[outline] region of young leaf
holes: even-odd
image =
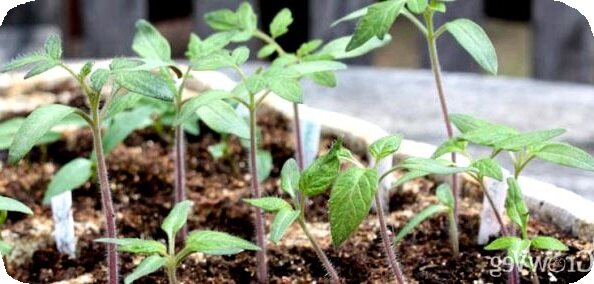
[[[323,42],[323,41],[318,39],[314,39],[309,41],[302,44],[301,45],[296,52],[297,56],[302,57],[308,55],[315,50],[320,47]]]
[[[0,241],[0,251],[1,255],[0,257],[9,256],[12,251],[13,247],[7,243],[1,240]]]
[[[373,158],[377,161],[382,159],[395,153],[399,148],[402,141],[402,136],[391,135],[393,136],[387,136],[380,139],[372,143],[369,147],[369,151]]]
[[[247,2],[241,3],[236,12],[239,25],[240,28],[244,31],[252,33],[256,30],[257,26],[257,16],[254,12],[252,6]]]
[[[200,39],[197,35],[192,33],[189,40],[188,49],[185,55],[192,61],[200,60],[202,58],[207,57],[211,54],[222,49],[227,45],[228,45],[231,39],[230,35],[226,33],[217,33],[210,36],[203,40]]]
[[[251,199],[243,199],[245,202],[251,205],[262,209],[265,211],[271,212],[275,212],[285,208],[287,208],[291,209],[292,207],[288,202],[280,198],[274,197],[261,197],[263,198]]]
[[[374,50],[385,46],[392,41],[392,37],[388,34],[386,34],[383,39],[376,38],[372,38],[358,48],[348,51],[346,51],[347,46],[352,39],[352,36],[347,36],[336,39],[329,42],[316,54],[324,54],[328,55],[337,60],[340,59],[345,59],[357,57],[364,55]]]
[[[513,236],[502,236],[504,237],[500,237],[493,241],[483,249],[488,250],[506,250],[514,246],[514,244],[518,243],[522,241],[520,238]]]
[[[62,193],[76,189],[80,187],[90,180],[92,173],[92,163],[89,159],[81,158],[77,158],[64,165],[54,176],[48,186],[48,188],[44,195],[43,204],[49,204],[52,198]]]
[[[369,6],[365,15],[358,21],[353,37],[347,46],[346,51],[351,51],[361,46],[373,37],[377,37],[378,39],[382,40],[387,33],[399,14],[405,3],[405,0],[387,0],[389,1],[380,2]]]
[[[276,51],[276,47],[274,45],[270,44],[269,44],[263,47],[258,51],[257,56],[259,59],[265,58],[271,55]]]
[[[426,172],[431,174],[446,175],[468,171],[474,169],[463,167],[456,167],[448,161],[439,159],[431,159],[412,157],[404,160],[397,166],[412,171],[419,171]]]
[[[462,114],[450,114],[449,117],[450,120],[462,134],[476,129],[492,126],[494,124],[484,120],[468,115]]]
[[[109,67],[110,71],[121,71],[125,69],[130,69],[137,68],[143,65],[144,64],[143,60],[136,58],[114,58],[110,63]]]
[[[530,249],[531,241],[526,239],[521,239],[518,241],[514,241],[511,245],[507,250],[507,254],[511,259],[512,263],[517,265],[530,267],[531,263],[529,251]]]
[[[235,65],[239,66],[242,65],[248,60],[250,52],[248,48],[244,46],[242,46],[233,50],[231,56],[234,60]]]
[[[265,180],[269,177],[273,167],[272,155],[269,151],[265,151],[259,150],[256,154],[256,156],[258,167],[257,177],[259,182],[263,182]]]
[[[534,238],[533,238],[531,242],[531,247],[542,250],[548,250],[567,251],[568,247],[559,240],[555,238],[551,237],[543,236],[538,236]]]
[[[120,113],[114,116],[110,125],[105,133],[103,140],[103,144],[104,152],[107,153],[111,152],[114,148],[126,139],[133,131],[142,129],[152,124],[151,116],[155,110],[149,107],[139,107],[128,111]]]
[[[439,213],[446,212],[450,210],[447,206],[441,205],[431,205],[424,209],[412,218],[399,232],[394,239],[394,243],[397,243],[403,239],[407,235],[412,232],[414,228],[430,217],[434,215]]]
[[[284,192],[288,194],[293,198],[296,196],[296,192],[298,192],[299,188],[299,181],[300,175],[297,163],[296,163],[295,159],[291,158],[291,159],[287,160],[283,166],[281,170],[281,188]]]
[[[491,125],[471,130],[464,133],[460,136],[460,138],[479,145],[485,145],[483,146],[493,147],[499,143],[506,140],[519,134],[515,129],[506,126],[491,124]]]
[[[510,220],[520,227],[520,228],[525,236],[526,234],[529,216],[529,211],[524,201],[522,193],[519,185],[515,178],[511,177],[507,179],[508,187],[508,192],[505,204],[506,213]]]
[[[130,284],[139,279],[145,276],[153,273],[159,269],[165,264],[166,260],[165,258],[158,255],[152,255],[145,258],[133,271],[133,272],[127,275],[124,280],[124,284]]]
[[[50,61],[50,57],[43,52],[34,52],[18,56],[8,63],[1,66],[0,69],[0,73],[3,73],[21,68],[27,66],[42,63],[40,62]]]
[[[221,100],[217,100],[211,102],[208,104],[198,108],[196,112],[202,121],[210,128],[220,133],[230,133],[244,139],[249,139],[249,127],[244,119],[239,116],[235,110],[227,103]]]
[[[192,203],[191,201],[185,200],[175,205],[167,217],[163,221],[162,226],[161,224],[161,229],[167,234],[169,241],[174,241],[175,237],[177,233],[184,225],[187,221],[188,215],[191,209]]]
[[[288,31],[288,27],[293,23],[293,19],[292,14],[290,10],[286,8],[284,8],[274,17],[271,23],[269,28],[271,36],[274,38],[276,38],[287,33]]]
[[[227,152],[228,147],[227,143],[221,142],[216,144],[208,146],[207,151],[208,149],[209,154],[211,154],[215,160],[218,160],[225,156],[226,150]]]
[[[44,45],[44,49],[46,54],[52,59],[59,61],[62,57],[62,43],[60,37],[56,35],[52,35],[50,36],[49,36]]]
[[[302,62],[297,64],[291,65],[288,69],[297,73],[297,76],[303,76],[309,74],[327,71],[334,71],[346,69],[346,65],[342,63],[335,61],[320,60],[318,61],[312,61]]]
[[[252,243],[237,237],[222,232],[210,231],[195,231],[190,233],[186,241],[186,248],[194,252],[200,252],[212,255],[226,255],[235,254],[247,250],[252,250],[256,251],[261,249]]]
[[[433,159],[439,158],[446,154],[448,154],[454,152],[465,152],[468,145],[468,142],[464,140],[457,138],[453,138],[448,140],[439,146],[433,154],[432,157]]]
[[[286,70],[279,72],[267,72],[266,80],[266,84],[271,91],[277,95],[290,102],[297,103],[303,103],[303,90],[297,79],[294,72],[286,72],[290,70]]]
[[[348,169],[338,177],[330,193],[329,206],[329,217],[331,228],[331,233],[334,245],[339,246],[355,231],[363,220],[369,213],[374,195],[377,189],[378,181],[376,170],[353,167]]]
[[[103,115],[103,119],[111,118],[120,113],[124,111],[137,105],[141,100],[143,96],[135,93],[125,92],[116,92],[113,96],[107,105],[104,106],[105,109]]]
[[[188,120],[190,120],[199,109],[205,106],[217,104],[216,108],[217,107],[221,107],[217,105],[225,102],[219,102],[217,101],[227,98],[231,98],[232,94],[228,92],[219,90],[209,90],[204,92],[197,96],[192,97],[183,103],[181,111],[179,116],[174,125],[178,125]]]
[[[40,63],[34,67],[26,74],[24,78],[27,79],[36,76],[45,72],[59,65],[60,61],[55,60],[51,59],[53,60],[44,61]]]
[[[211,53],[207,56],[191,60],[191,65],[194,70],[202,71],[213,70],[229,67],[236,66],[235,60],[228,50],[218,50]]]
[[[117,72],[115,78],[116,83],[129,91],[145,96],[169,102],[173,101],[174,92],[168,82],[162,77],[151,72],[142,70],[140,71],[125,71]]]
[[[366,15],[368,11],[368,7],[365,7],[354,11],[339,19],[331,24],[331,27],[333,27],[343,22],[350,21],[360,18]]]
[[[57,104],[50,104],[38,108],[29,115],[16,134],[9,150],[9,163],[15,163],[27,154],[31,150],[38,140],[42,138],[50,129],[67,116],[75,112],[76,109],[71,107]]]
[[[213,12],[207,13],[204,17],[206,22],[209,26],[215,30],[220,31],[230,31],[238,28],[239,23],[238,22],[238,18],[236,14],[232,11],[228,9],[218,10]]]
[[[140,56],[145,58],[161,60],[167,62],[171,60],[171,49],[167,40],[161,35],[157,29],[148,22],[144,20],[138,20],[136,23],[136,33],[133,40],[132,49]]]
[[[106,243],[114,244],[118,246],[118,250],[123,252],[127,252],[137,254],[144,254],[148,255],[152,254],[156,254],[167,255],[166,246],[158,241],[138,239],[138,238],[102,238],[94,240],[95,242]]]
[[[496,75],[498,71],[498,65],[496,51],[486,33],[479,25],[468,19],[458,19],[445,24],[446,28],[463,48],[467,51],[484,70],[494,75]]]
[[[451,189],[449,185],[447,184],[441,184],[436,190],[436,195],[440,202],[448,207],[453,210],[455,201],[454,202],[454,197]]]
[[[544,146],[539,147],[537,151],[533,154],[537,157],[542,160],[565,166],[590,171],[594,171],[594,158],[588,153],[580,149],[565,143],[545,143]]]
[[[411,170],[406,173],[400,177],[399,178],[392,186],[393,188],[400,186],[405,183],[414,179],[426,176],[430,174],[430,173],[422,171],[416,170]]]
[[[336,75],[333,72],[329,71],[325,71],[323,72],[318,72],[307,75],[305,76],[309,78],[318,85],[320,86],[329,87],[331,88],[336,87],[337,83]]]
[[[87,61],[83,66],[79,72],[78,76],[81,78],[85,78],[90,74],[91,74],[94,63],[93,61]]]
[[[337,141],[329,152],[316,160],[307,168],[303,171],[299,180],[299,188],[306,196],[310,197],[318,195],[326,191],[333,184],[339,173],[340,167],[340,162],[337,155],[341,147],[342,141]]]
[[[408,9],[412,12],[418,14],[420,14],[424,12],[428,6],[428,0],[407,0],[407,2],[406,4]]]
[[[21,202],[14,199],[2,196],[0,196],[0,211],[10,211],[23,213],[32,215],[33,213],[30,208],[29,208]]]
[[[270,240],[275,244],[279,242],[285,233],[288,228],[300,215],[300,211],[289,208],[284,208],[277,212],[275,217],[271,226],[270,233]]]
[[[503,173],[501,167],[496,160],[489,158],[485,158],[473,162],[470,166],[477,169],[479,174],[483,176],[490,177],[500,181],[504,180],[503,179]]]
[[[537,144],[546,142],[556,137],[561,135],[567,131],[563,129],[549,129],[551,130],[534,131],[525,133],[521,133],[515,136],[513,136],[497,143],[493,146],[498,149],[502,149],[514,151],[520,150],[524,147]]]

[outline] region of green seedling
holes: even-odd
[[[456,19],[436,28],[434,24],[434,14],[439,13],[445,13],[448,0],[388,0],[369,5],[338,20],[333,25],[346,21],[359,19],[352,37],[346,48],[347,51],[353,50],[375,38],[384,39],[397,18],[400,14],[415,25],[426,40],[428,51],[444,122],[448,138],[452,138],[454,134],[450,120],[447,102],[442,82],[441,68],[437,51],[437,39],[446,32],[450,33],[457,41],[485,71],[491,74],[497,74],[498,66],[497,57],[494,47],[485,32],[479,25],[468,19]],[[454,212],[456,224],[458,227],[458,197],[459,193],[457,177],[452,175],[452,187],[454,198]],[[456,162],[456,155],[452,152],[452,161]],[[454,240],[450,243],[458,243],[458,240]],[[458,235],[452,235],[453,238],[458,238]]]
[[[2,196],[0,196],[0,226],[4,224],[6,220],[9,211],[14,212],[18,212],[31,215],[33,214],[32,210],[22,203],[14,199]],[[13,247],[4,241],[0,240],[0,252],[2,256],[8,256],[12,251]]]
[[[121,95],[123,90],[148,96],[158,99],[172,101],[173,93],[167,84],[162,78],[147,70],[149,69],[168,66],[166,62],[119,58],[113,60],[108,69],[102,68],[94,68],[93,62],[87,62],[77,73],[62,61],[62,49],[61,40],[56,36],[50,36],[46,42],[43,50],[20,56],[0,68],[0,73],[26,67],[31,67],[29,72],[25,75],[26,79],[43,73],[57,67],[63,69],[77,81],[86,97],[90,108],[88,113],[81,109],[59,104],[44,105],[33,111],[22,124],[15,135],[10,147],[8,159],[10,163],[15,163],[22,159],[53,127],[65,118],[71,115],[78,115],[88,124],[93,134],[94,153],[103,209],[105,216],[107,237],[116,238],[115,214],[112,201],[105,160],[105,152],[103,148],[102,121],[121,105],[126,96]],[[117,284],[118,276],[117,252],[115,245],[108,245],[107,249],[108,269],[108,280],[110,284]],[[111,93],[105,99],[100,109],[103,88],[110,79],[114,81]]]
[[[167,245],[158,241],[135,238],[123,238],[119,239],[109,238],[98,239],[95,241],[117,245],[120,251],[145,256],[135,270],[124,278],[124,283],[129,284],[164,267],[170,283],[175,284],[179,283],[176,274],[176,270],[188,256],[194,253],[203,253],[209,255],[230,255],[239,253],[245,250],[257,251],[259,248],[253,244],[240,238],[222,232],[212,231],[198,230],[190,232],[184,243],[184,247],[176,253],[175,242],[177,233],[185,226],[192,204],[190,201],[184,201],[175,205],[169,214],[163,221],[161,228],[167,235]]]

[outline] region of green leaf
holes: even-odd
[[[494,124],[484,120],[469,115],[461,114],[450,114],[449,117],[450,121],[454,124],[461,133],[465,133],[476,129],[491,126]]]
[[[249,58],[250,50],[246,47],[244,45],[233,50],[231,56],[234,60],[235,65],[239,66],[244,64],[248,59]]]
[[[201,120],[210,128],[220,133],[230,133],[244,139],[249,139],[249,127],[244,119],[239,116],[235,110],[227,103],[220,100],[212,101],[212,102],[197,109],[197,113]]]
[[[494,146],[499,149],[503,149],[507,150],[516,151],[520,150],[524,147],[541,143],[547,142],[553,138],[561,135],[567,131],[563,129],[549,129],[551,130],[534,131],[525,133],[521,133],[515,136],[513,136],[497,143]]]
[[[53,35],[49,36],[44,45],[44,49],[46,54],[51,58],[57,61],[59,61],[62,57],[62,43],[60,37],[56,35]]]
[[[9,151],[9,163],[16,163],[29,152],[39,139],[41,139],[50,129],[67,116],[75,112],[75,109],[71,107],[57,104],[50,104],[38,108],[29,115],[16,134]]]
[[[165,265],[167,259],[158,255],[152,255],[147,257],[135,268],[133,272],[127,275],[124,280],[124,284],[130,284],[139,279],[145,276],[153,273]]]
[[[239,24],[237,15],[232,11],[228,9],[218,10],[213,12],[207,13],[204,17],[206,22],[209,26],[215,30],[220,31],[228,31],[232,30],[237,29]]]
[[[496,75],[498,71],[498,64],[496,52],[490,40],[484,30],[479,25],[468,19],[458,19],[445,24],[446,28],[463,48],[467,51],[484,70],[494,75]]]
[[[161,35],[157,29],[148,22],[144,20],[138,20],[135,25],[136,27],[136,32],[133,41],[132,48],[139,56],[150,59],[156,59],[168,62],[171,60],[171,48],[167,40]]]
[[[77,158],[64,165],[54,176],[48,186],[48,188],[44,195],[43,204],[49,204],[52,198],[62,193],[76,189],[80,187],[90,180],[92,173],[92,163],[89,159],[81,158]]]
[[[457,138],[453,138],[448,140],[439,146],[434,153],[433,152],[432,158],[439,158],[447,154],[454,152],[465,152],[468,145],[468,142],[464,140]]]
[[[192,97],[183,103],[182,108],[180,112],[179,118],[176,120],[175,125],[178,125],[186,121],[191,120],[200,108],[207,106],[215,110],[219,108],[223,108],[222,104],[229,105],[219,100],[229,98],[233,95],[229,92],[218,90],[209,90],[204,92],[197,96]],[[226,114],[223,110],[221,113]]]
[[[522,193],[519,185],[515,178],[511,177],[507,179],[508,187],[508,191],[505,206],[507,215],[513,223],[519,226],[523,233],[523,236],[527,235],[527,228],[529,216],[529,211],[524,201]]]
[[[106,119],[111,118],[125,110],[129,109],[138,105],[138,104],[144,96],[135,93],[125,92],[117,92],[113,96],[109,102],[105,107],[106,108],[103,114],[103,118]]]
[[[0,241],[0,252],[2,257],[5,256],[9,256],[12,251],[13,247],[9,244],[1,240]]]
[[[447,9],[445,3],[441,2],[433,2],[429,5],[431,9],[432,10],[438,12],[445,13]]]
[[[209,154],[211,154],[215,160],[218,160],[225,156],[226,151],[228,151],[228,147],[227,143],[221,142],[216,144],[208,146],[207,151],[208,149]]]
[[[110,62],[109,69],[112,71],[121,71],[125,69],[130,69],[137,68],[143,65],[144,64],[142,60],[137,58],[115,58]]]
[[[331,233],[334,245],[339,246],[357,229],[362,221],[369,213],[372,203],[374,195],[377,189],[378,177],[376,170],[353,167],[348,169],[338,177],[330,193],[329,206],[329,219],[331,227]]]
[[[426,172],[432,174],[444,175],[448,175],[456,173],[466,172],[472,170],[472,168],[462,167],[456,167],[450,162],[446,160],[421,158],[416,157],[412,157],[404,160],[397,166],[412,171],[419,171]]]
[[[538,236],[534,238],[533,238],[531,242],[531,247],[542,250],[550,250],[565,251],[569,250],[568,247],[559,240],[555,238],[546,236]]]
[[[539,147],[537,151],[533,154],[540,159],[546,161],[565,166],[590,171],[594,171],[594,158],[588,153],[574,146],[564,143],[545,143],[543,146]]]
[[[406,4],[409,10],[414,13],[419,14],[423,13],[429,5],[427,0],[407,0],[407,2]]]
[[[268,212],[275,212],[285,208],[287,208],[291,209],[292,207],[288,202],[280,198],[276,197],[261,197],[263,198],[247,199],[243,199],[245,202],[251,205],[262,209]]]
[[[61,61],[53,60],[47,60],[49,61],[44,61],[38,64],[34,67],[26,74],[24,78],[27,79],[36,76],[45,72],[59,65]]]
[[[281,188],[284,192],[288,194],[293,198],[295,197],[299,189],[299,182],[300,176],[299,169],[296,160],[292,158],[285,162],[281,170]]]
[[[361,46],[374,37],[382,40],[387,33],[399,14],[405,3],[405,0],[390,0],[388,1],[380,2],[369,6],[367,12],[358,22],[351,40],[347,46],[346,51],[351,51]]]
[[[449,185],[447,184],[441,184],[436,190],[436,195],[440,202],[444,205],[448,207],[453,210],[455,202],[453,194],[451,189]]]
[[[184,225],[187,221],[188,215],[191,209],[192,205],[191,201],[186,200],[176,204],[170,212],[168,216],[164,219],[162,223],[161,228],[167,235],[170,242],[174,240],[177,233]]]
[[[209,55],[198,59],[193,59],[191,62],[192,68],[199,71],[204,71],[220,69],[222,68],[236,66],[235,60],[228,50],[220,50],[213,52]]]
[[[513,264],[524,266],[531,266],[530,254],[529,253],[531,241],[526,239],[520,239],[519,241],[513,242],[507,250],[508,256],[510,257]]]
[[[287,33],[288,31],[288,27],[293,23],[293,19],[291,11],[287,8],[284,8],[275,16],[270,24],[269,30],[272,37],[276,38]]]
[[[0,196],[0,211],[7,211],[18,212],[26,214],[32,215],[33,213],[30,208],[25,205],[19,201],[14,199],[2,196]]]
[[[391,135],[393,136],[387,136],[380,139],[372,143],[369,147],[369,151],[370,153],[376,161],[382,160],[384,158],[394,154],[399,148],[402,141],[402,136]]]
[[[0,68],[0,73],[3,73],[21,68],[29,65],[38,64],[42,62],[48,61],[51,59],[45,53],[41,52],[34,52],[18,56],[6,64],[3,64]]]
[[[300,215],[300,211],[289,208],[284,208],[277,212],[275,217],[271,226],[269,239],[275,244],[279,242],[285,233],[288,228]]]
[[[442,205],[431,205],[424,209],[412,218],[399,232],[394,239],[394,243],[397,243],[403,239],[403,238],[414,230],[414,228],[430,217],[436,214],[446,212],[450,209],[446,206]]]
[[[360,18],[366,15],[368,11],[368,7],[364,7],[364,8],[359,9],[352,12],[343,17],[332,23],[331,27],[333,27],[343,22],[350,21]]]
[[[247,2],[242,2],[236,12],[239,26],[242,30],[252,33],[256,30],[257,26],[257,16],[254,12],[252,6]]]
[[[195,231],[190,233],[186,241],[186,248],[187,248],[194,252],[200,252],[212,255],[227,255],[236,254],[245,250],[250,250],[257,251],[261,249],[252,243],[237,237],[222,232],[210,231]]]
[[[493,159],[489,158],[483,158],[472,163],[470,166],[477,169],[479,174],[483,176],[490,177],[500,181],[504,180],[503,179],[503,173],[501,167],[497,161]]]
[[[460,138],[479,145],[485,145],[483,146],[493,147],[499,143],[506,140],[519,134],[517,130],[506,126],[492,124],[492,125],[487,126],[468,131],[462,134]]]
[[[392,37],[388,34],[386,34],[383,39],[375,38],[377,37],[372,38],[359,47],[350,51],[346,51],[347,46],[352,39],[352,36],[347,36],[336,39],[329,42],[316,54],[326,54],[330,56],[335,59],[345,59],[358,57],[385,46],[392,41]]]
[[[152,123],[151,115],[153,114],[153,109],[146,107],[141,107],[120,113],[114,116],[112,121],[105,134],[103,140],[103,147],[106,154],[110,152],[118,145],[126,139],[130,134],[136,130],[142,129],[151,125]]]
[[[116,83],[129,91],[145,96],[169,102],[173,101],[175,95],[174,92],[167,81],[163,77],[148,71],[128,71],[116,73],[115,79]]]
[[[144,254],[148,255],[153,254],[157,254],[166,255],[167,251],[165,245],[157,241],[151,240],[146,240],[135,238],[102,238],[94,240],[95,242],[104,243],[114,244],[118,246],[118,251],[139,254]]]
[[[422,171],[414,170],[410,171],[409,171],[400,177],[399,178],[393,185],[392,183],[392,187],[396,187],[400,186],[405,183],[415,179],[429,175],[430,173]]]
[[[522,241],[520,238],[512,236],[505,236],[497,238],[484,248],[484,249],[489,251],[494,250],[506,250],[514,246]]]
[[[266,84],[271,91],[277,95],[290,102],[297,103],[303,103],[303,90],[297,78],[294,73],[287,70],[279,72],[267,72],[266,80]]]
[[[257,57],[260,59],[265,58],[271,55],[276,51],[276,47],[274,45],[270,44],[268,44],[261,48],[257,54]]]
[[[304,43],[298,48],[297,53],[296,51],[297,56],[302,57],[309,54],[320,47],[323,42],[323,41],[319,39],[315,39]]]
[[[230,35],[226,33],[217,33],[210,36],[203,40],[200,39],[197,35],[192,33],[190,36],[190,38],[186,55],[191,61],[199,60],[210,55],[215,52],[220,51],[227,45],[228,45],[231,39]]]
[[[257,165],[258,165],[257,172],[258,182],[262,182],[268,178],[269,177],[273,167],[273,162],[271,153],[268,151],[264,151],[260,150],[256,153]]]
[[[330,88],[336,87],[337,83],[336,75],[331,71],[326,71],[322,72],[319,72],[306,75],[309,78],[318,85],[326,87],[332,87]]]
[[[340,162],[337,154],[341,148],[342,141],[337,141],[329,152],[315,160],[310,166],[303,171],[299,180],[299,188],[306,196],[310,197],[318,195],[324,192],[329,188],[330,188],[338,176],[340,168]]]
[[[318,61],[313,61],[301,62],[297,64],[291,65],[288,69],[295,72],[300,76],[303,76],[309,74],[327,71],[334,71],[346,69],[346,65],[336,61],[320,60]]]
[[[79,72],[78,76],[81,78],[85,78],[90,74],[91,74],[94,63],[93,61],[87,61],[83,66]]]

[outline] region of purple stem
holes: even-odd
[[[174,198],[175,204],[186,200],[186,194],[185,185],[186,181],[185,176],[186,178],[185,157],[185,140],[184,131],[182,125],[175,126],[174,158],[175,162],[175,179]],[[182,242],[185,241],[188,232],[187,225],[186,223],[179,232],[178,240]]]
[[[403,273],[401,268],[398,262],[388,233],[388,229],[386,224],[384,215],[384,211],[378,190],[375,195],[375,200],[377,208],[377,213],[380,225],[380,230],[384,247],[386,252],[389,265],[395,278],[399,284],[405,284]]]

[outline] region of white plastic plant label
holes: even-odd
[[[478,245],[486,245],[492,236],[497,236],[501,230],[501,227],[491,205],[486,196],[484,196],[483,199],[480,217],[480,224],[478,236]],[[486,178],[485,181],[486,190],[492,198],[498,212],[503,216],[505,207],[505,202],[507,194],[507,184],[506,182],[507,178],[511,176],[509,171],[503,169],[503,181],[498,181],[491,178]]]
[[[319,151],[320,138],[321,134],[321,125],[315,121],[307,119],[300,119],[301,127],[301,140],[303,148],[303,163],[304,167],[308,167],[312,163],[316,157]]]
[[[61,253],[66,254],[73,258],[75,256],[76,244],[77,240],[75,234],[73,215],[72,208],[72,195],[71,191],[67,191],[51,199],[52,216],[54,223],[54,236],[57,248]]]

